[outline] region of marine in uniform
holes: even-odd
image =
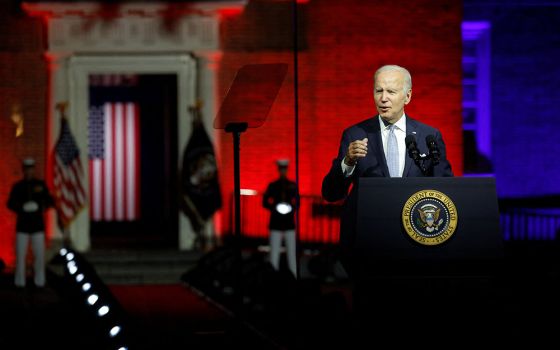
[[[295,218],[294,214],[297,203],[298,193],[296,183],[287,178],[288,160],[283,159],[277,161],[279,176],[277,180],[269,184],[263,197],[263,206],[270,211],[269,229],[270,231],[269,239],[270,249],[270,262],[276,270],[279,270],[280,257],[282,242],[284,239],[286,248],[288,265],[289,269],[294,276],[297,276],[296,240],[295,233]]]
[[[7,204],[8,208],[17,214],[16,231],[16,264],[14,278],[15,287],[25,287],[26,283],[26,261],[28,246],[30,241],[34,259],[34,284],[38,287],[44,287],[46,283],[45,270],[45,244],[44,221],[44,212],[54,204],[53,200],[44,181],[35,177],[35,161],[31,158],[27,158],[22,161],[23,179],[14,184],[11,190]]]

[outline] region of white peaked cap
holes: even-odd
[[[33,158],[29,157],[24,159],[23,158],[22,165],[25,167],[30,167],[35,165],[35,160]]]

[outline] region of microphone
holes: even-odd
[[[439,161],[440,157],[440,152],[436,141],[434,136],[433,135],[429,135],[427,136],[426,137],[426,144],[429,150],[429,151],[430,156],[436,165]]]
[[[417,145],[416,140],[414,135],[407,135],[405,139],[406,148],[408,151],[409,156],[416,162],[417,162],[421,159]]]

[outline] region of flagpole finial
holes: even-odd
[[[202,100],[201,99],[197,99],[193,105],[191,105],[188,107],[189,111],[193,117],[193,121],[198,122],[201,120],[201,111],[203,104]]]
[[[65,113],[68,106],[68,102],[66,101],[61,101],[56,104],[56,109],[60,112],[61,116],[61,118],[66,118],[66,113]]]
[[[203,103],[201,99],[197,99],[194,104],[193,104],[189,106],[189,111],[193,112],[196,111],[200,111],[202,109],[203,105]]]

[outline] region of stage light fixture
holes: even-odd
[[[99,299],[98,295],[94,294],[91,294],[87,299],[88,304],[90,305],[94,305],[97,301]]]
[[[78,283],[82,281],[84,279],[84,275],[81,273],[76,276],[76,280]]]
[[[117,325],[113,327],[112,327],[109,332],[110,337],[112,337],[112,338],[116,336],[120,333],[121,329],[121,327]]]
[[[98,310],[98,316],[102,317],[109,313],[110,309],[108,306],[104,305],[105,306],[101,306]]]
[[[70,261],[74,259],[75,255],[71,252],[70,252],[66,254],[66,257],[67,261]]]
[[[83,287],[82,285],[82,290],[85,292],[89,291],[90,287],[91,289],[91,284],[89,283],[84,283]]]
[[[65,248],[61,248],[59,252],[59,253],[61,256],[65,256],[68,252],[69,251]]]
[[[128,350],[128,348],[126,347],[121,347],[117,350]]]
[[[78,270],[76,265],[75,264],[73,265],[68,266],[68,269],[71,275],[74,275],[77,271]]]

